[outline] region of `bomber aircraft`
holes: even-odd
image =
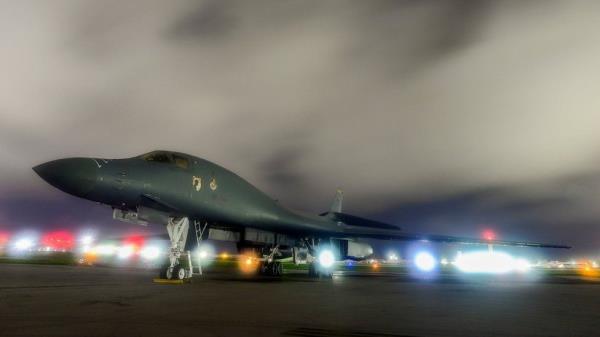
[[[191,255],[184,249],[191,221],[195,227],[198,239],[207,238],[221,240],[235,241],[240,249],[251,247],[261,251],[260,270],[263,274],[278,276],[282,273],[281,258],[285,256],[300,259],[309,264],[309,275],[314,276],[331,276],[331,271],[323,266],[331,265],[334,254],[331,247],[337,247],[337,257],[347,256],[349,247],[361,238],[459,243],[466,244],[501,245],[553,248],[571,248],[563,245],[528,242],[480,239],[438,235],[431,235],[406,233],[397,226],[342,213],[342,192],[338,191],[329,211],[315,216],[301,214],[288,209],[234,173],[214,163],[191,155],[169,151],[155,151],[139,156],[123,159],[74,158],[54,160],[37,166],[32,169],[48,183],[67,193],[112,207],[114,219],[141,224],[156,223],[165,225],[170,239],[169,259],[161,270],[161,276],[170,279],[182,279],[192,277]]]

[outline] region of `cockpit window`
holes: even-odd
[[[176,165],[181,168],[186,169],[187,169],[189,165],[189,161],[188,159],[174,154],[173,157],[173,159]]]
[[[162,152],[153,152],[143,156],[143,159],[147,161],[151,161],[164,163],[168,163],[172,162],[172,160],[168,153]]]
[[[172,153],[161,151],[156,151],[141,156],[142,160],[163,163],[167,163],[175,165],[180,168],[185,169],[189,168],[189,159],[180,155]]]

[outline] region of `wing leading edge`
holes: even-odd
[[[386,240],[411,241],[422,241],[446,243],[472,244],[479,245],[519,246],[524,247],[570,249],[571,247],[566,245],[550,243],[543,243],[523,241],[495,240],[489,240],[485,239],[442,235],[406,233],[402,231],[398,227],[391,225],[339,213],[334,213],[334,216],[329,215],[341,225],[336,235],[340,238],[368,238]]]

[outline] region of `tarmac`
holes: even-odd
[[[280,279],[246,277],[231,271],[215,271],[196,277],[188,284],[159,284],[152,282],[157,273],[149,270],[99,267],[0,264],[0,336],[315,336],[600,336],[600,281],[581,277],[552,276],[534,277],[467,277],[447,276],[424,279],[401,273],[337,273],[333,279],[313,280],[301,274],[289,273]]]

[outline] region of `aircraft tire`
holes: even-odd
[[[177,266],[174,266],[170,274],[171,274],[169,279],[176,280],[182,280],[185,278],[186,274],[186,272],[184,268],[179,265],[175,265]]]

